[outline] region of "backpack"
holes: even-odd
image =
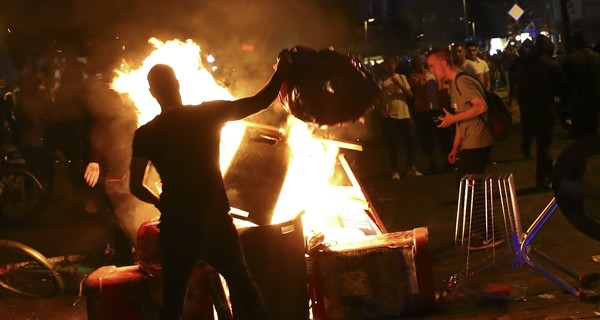
[[[488,121],[485,120],[482,115],[478,116],[485,122],[493,137],[494,141],[501,141],[506,139],[510,134],[512,127],[512,114],[508,109],[502,98],[498,94],[491,92],[484,91],[484,99],[488,108]],[[479,81],[477,78],[464,72],[459,72],[456,77],[454,83],[457,83],[458,78],[463,75],[468,76]],[[459,94],[461,94],[458,85],[456,88]]]

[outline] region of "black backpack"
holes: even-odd
[[[508,109],[502,98],[495,93],[484,91],[484,99],[488,108],[488,120],[484,121],[491,132],[494,141],[501,141],[506,139],[510,134],[512,127],[512,114]],[[454,83],[456,84],[459,77],[465,75],[477,80],[481,84],[477,78],[464,72],[459,72],[456,77]],[[456,85],[457,92],[461,95],[460,89]],[[480,115],[482,119],[484,118]]]

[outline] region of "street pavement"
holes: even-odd
[[[600,303],[592,298],[580,299],[564,292],[559,286],[537,271],[527,266],[515,268],[503,268],[477,275],[479,283],[494,283],[514,287],[524,299],[517,301],[501,298],[491,298],[481,295],[479,290],[448,291],[448,279],[462,269],[466,262],[463,255],[458,254],[454,242],[457,200],[456,178],[454,172],[428,173],[421,177],[403,177],[398,181],[391,180],[383,143],[377,131],[367,126],[371,135],[360,140],[364,147],[363,152],[345,151],[352,167],[388,232],[408,230],[424,226],[429,229],[429,249],[433,262],[433,281],[438,299],[435,309],[423,314],[404,316],[408,319],[585,319],[600,318]],[[47,201],[45,207],[22,226],[0,229],[0,237],[20,241],[38,249],[47,256],[53,256],[100,250],[114,235],[114,226],[104,213],[89,215],[82,210],[81,194],[71,192],[63,195],[60,190]],[[531,225],[553,197],[552,191],[536,191],[534,178],[535,160],[524,158],[519,149],[519,127],[517,123],[510,137],[495,146],[491,157],[496,162],[489,167],[490,174],[513,173],[521,222],[525,230]],[[579,232],[557,210],[544,225],[534,241],[534,246],[578,274],[600,273],[600,264],[591,258],[600,254],[600,244]],[[77,294],[74,290],[68,290],[52,298],[38,298],[22,297],[0,290],[0,319],[28,320],[33,319],[87,319],[85,296],[73,307]],[[565,132],[558,128],[551,154],[556,158],[572,141],[566,138]],[[559,270],[551,271],[573,285],[578,286],[576,281],[567,277]],[[589,288],[600,293],[600,284],[596,283]],[[419,163],[425,164],[420,156]]]

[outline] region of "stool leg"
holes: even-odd
[[[582,297],[582,291],[575,288],[559,278],[555,276],[549,271],[540,265],[531,260],[529,256],[530,250],[540,253],[538,251],[530,247],[530,245],[537,233],[543,226],[545,222],[549,219],[552,213],[559,207],[554,197],[529,228],[523,236],[523,240],[520,247],[519,255],[523,261],[549,279],[557,284],[570,294],[578,297]],[[553,260],[548,255],[542,255],[546,260],[570,275],[576,275],[564,266]]]

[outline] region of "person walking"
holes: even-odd
[[[157,64],[147,73],[151,93],[161,106],[161,113],[154,119],[137,129],[133,138],[130,185],[131,192],[141,200],[155,205],[160,211],[160,246],[164,279],[163,300],[160,309],[160,319],[179,319],[182,312],[188,280],[197,261],[203,261],[209,264],[224,277],[230,290],[234,318],[256,320],[269,319],[262,297],[248,269],[241,247],[237,231],[229,214],[230,209],[219,164],[219,149],[221,129],[229,121],[241,119],[268,107],[275,99],[285,78],[292,68],[290,54],[284,51],[280,55],[276,69],[266,86],[253,96],[232,101],[209,101],[195,107],[184,107],[179,91],[180,87],[173,68],[163,64]],[[151,160],[162,180],[162,192],[160,196],[144,185],[145,172]]]

